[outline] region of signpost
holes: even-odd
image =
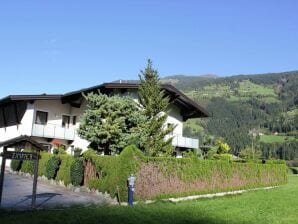
[[[1,154],[2,158],[1,170],[0,185],[0,208],[1,206],[2,196],[4,179],[5,167],[6,159],[17,160],[22,160],[35,161],[34,177],[33,182],[32,200],[31,207],[34,209],[36,206],[36,201],[37,181],[38,173],[39,153],[40,149],[44,149],[39,144],[34,141],[29,137],[25,136],[20,137],[12,140],[5,143],[0,144],[0,146],[3,146],[3,153]],[[7,148],[10,147],[15,146],[13,145],[19,142],[22,142],[29,143],[33,145],[39,149],[34,152],[25,152],[11,151],[7,151]]]
[[[11,151],[7,151],[4,153],[4,157],[7,159],[18,160],[29,160],[29,161],[33,160],[37,160],[38,158],[38,157],[37,153],[27,152],[21,152]]]

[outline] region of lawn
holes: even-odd
[[[224,223],[229,224],[267,224],[276,224],[283,223],[285,224],[298,223],[298,175],[291,175],[289,178],[289,183],[274,189],[264,191],[262,190],[251,192],[236,196],[175,203],[163,202],[159,202],[149,205],[140,204],[133,207],[96,207],[94,206],[82,208],[76,207],[63,210],[32,211],[22,212],[7,212],[1,211],[0,216],[1,223],[7,224],[12,223],[32,224],[37,223],[53,223],[57,224],[78,223],[86,224],[91,223],[119,223],[123,224],[130,223],[159,223],[166,224],[185,223],[220,224]]]
[[[281,143],[287,141],[295,141],[295,137],[293,136],[286,136],[270,135],[263,135],[261,136],[260,137],[260,141],[266,143]]]

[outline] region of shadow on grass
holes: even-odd
[[[29,223],[31,224],[38,223],[42,220],[42,224],[49,223],[61,224],[74,223],[80,223],[84,224],[93,223],[112,223],[131,224],[135,223],[137,224],[141,223],[148,224],[152,223],[167,224],[185,223],[190,224],[241,224],[253,224],[251,222],[236,220],[232,217],[219,218],[217,217],[212,217],[212,214],[207,214],[199,209],[185,209],[172,204],[164,204],[158,205],[139,205],[132,208],[128,207],[110,207],[106,206],[100,207],[101,206],[79,207],[74,207],[63,210],[44,210],[20,212],[15,211],[11,212],[5,211],[0,211],[0,217],[1,223],[9,224],[10,223],[20,223],[24,224]]]
[[[298,174],[298,168],[290,167],[289,169],[291,170],[292,174]]]

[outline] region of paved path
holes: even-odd
[[[81,193],[72,192],[63,187],[53,185],[43,182],[39,181],[38,183],[37,190],[36,207],[39,208],[67,207],[72,205],[107,204],[112,202],[108,197],[100,196],[95,194],[87,193],[79,192]],[[17,175],[9,173],[5,173],[4,179],[4,183],[2,199],[2,203],[1,207],[7,208],[18,209],[30,209],[31,205],[32,193],[33,182],[32,178]]]

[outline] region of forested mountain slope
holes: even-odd
[[[206,76],[172,76],[164,78],[162,82],[170,83],[182,91],[187,95],[207,108],[207,109],[213,116],[207,119],[192,120],[185,123],[185,134],[188,136],[199,137],[201,140],[201,145],[210,144],[211,140],[218,137],[222,137],[231,145],[234,154],[238,154],[240,151],[245,149],[255,142],[255,147],[262,151],[263,157],[273,157],[291,160],[298,156],[298,71],[293,71],[289,72],[251,75],[241,75],[228,77]]]

